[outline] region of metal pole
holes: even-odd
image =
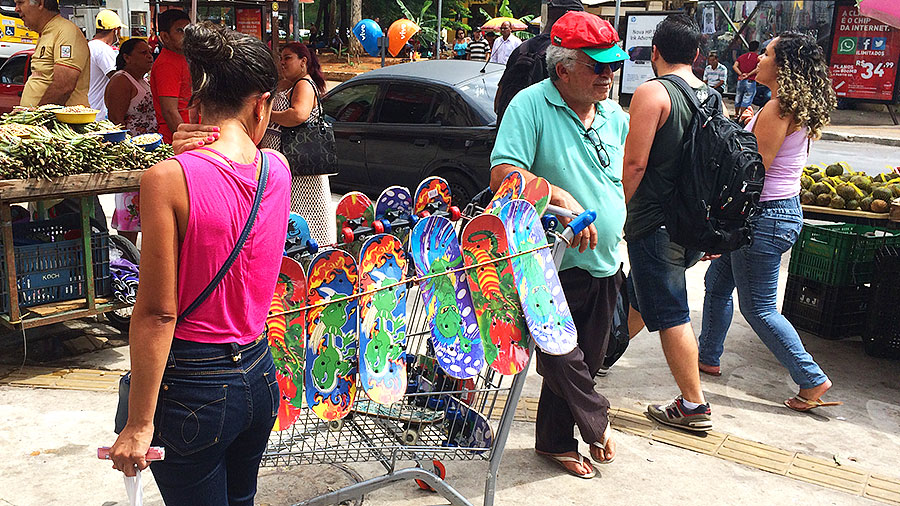
[[[301,6],[301,10],[302,26],[305,30],[306,27],[305,20],[305,3],[302,3]]]
[[[442,17],[442,0],[438,0],[437,7],[437,39],[435,45],[435,59],[440,59],[441,32]]]
[[[293,21],[292,25],[293,27],[294,41],[300,41],[301,39],[299,34],[300,24],[300,5],[299,0],[292,0],[292,9]]]
[[[190,15],[191,23],[195,23],[197,22],[198,0],[191,0],[191,10]]]
[[[616,0],[615,9],[615,17],[613,25],[614,25],[614,29],[615,29],[617,33],[619,28],[619,23],[621,4],[621,0]]]

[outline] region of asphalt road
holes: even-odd
[[[809,157],[809,164],[819,164],[825,166],[837,162],[847,162],[855,170],[861,170],[873,176],[886,171],[889,164],[894,167],[900,166],[900,151],[899,147],[856,142],[819,141],[813,143]]]

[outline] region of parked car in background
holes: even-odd
[[[26,81],[31,72],[31,60],[34,50],[29,49],[14,53],[0,68],[0,113],[6,113],[11,111],[15,106],[19,105]]]
[[[490,155],[496,136],[496,116],[492,110],[498,82],[506,66],[498,64],[459,60],[439,60],[398,64],[364,73],[334,88],[323,99],[324,112],[334,128],[338,158],[339,174],[332,179],[332,187],[338,191],[359,190],[376,197],[385,187],[402,184],[413,191],[424,178],[436,175],[448,180],[455,205],[462,206],[490,183]]]
[[[37,32],[31,31],[26,28],[20,16],[15,10],[15,0],[0,0],[0,63],[9,58],[16,52],[29,49],[33,49],[39,36]]]

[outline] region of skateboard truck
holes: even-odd
[[[156,461],[160,461],[165,459],[165,448],[157,446],[150,446],[144,458],[149,462]],[[109,456],[110,447],[99,447],[97,451],[98,459],[105,460],[110,460],[110,454]]]

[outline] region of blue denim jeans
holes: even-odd
[[[703,252],[689,250],[671,241],[665,227],[661,226],[653,232],[639,239],[628,241],[627,246],[631,270],[627,280],[630,305],[640,313],[647,328],[651,332],[668,329],[690,322],[690,310],[688,304],[685,271],[697,263]]]
[[[732,291],[737,288],[741,313],[762,341],[788,370],[793,380],[803,389],[812,388],[825,382],[827,377],[804,347],[796,330],[777,308],[777,288],[782,256],[797,240],[804,221],[798,197],[761,203],[760,214],[753,219],[753,243],[712,261],[705,277],[706,293],[704,303],[702,329],[699,339],[699,361],[717,367],[724,349],[724,343],[733,315]]]
[[[152,444],[166,447],[166,460],[151,463],[151,469],[165,503],[169,505],[194,505],[225,506],[252,505],[256,491],[258,468],[277,414],[280,397],[272,358],[266,339],[261,339],[247,345],[198,343],[174,339],[163,377],[154,421],[155,431]]]
[[[741,107],[745,108],[751,106],[756,93],[756,81],[744,80],[738,80],[736,87],[735,107]]]

